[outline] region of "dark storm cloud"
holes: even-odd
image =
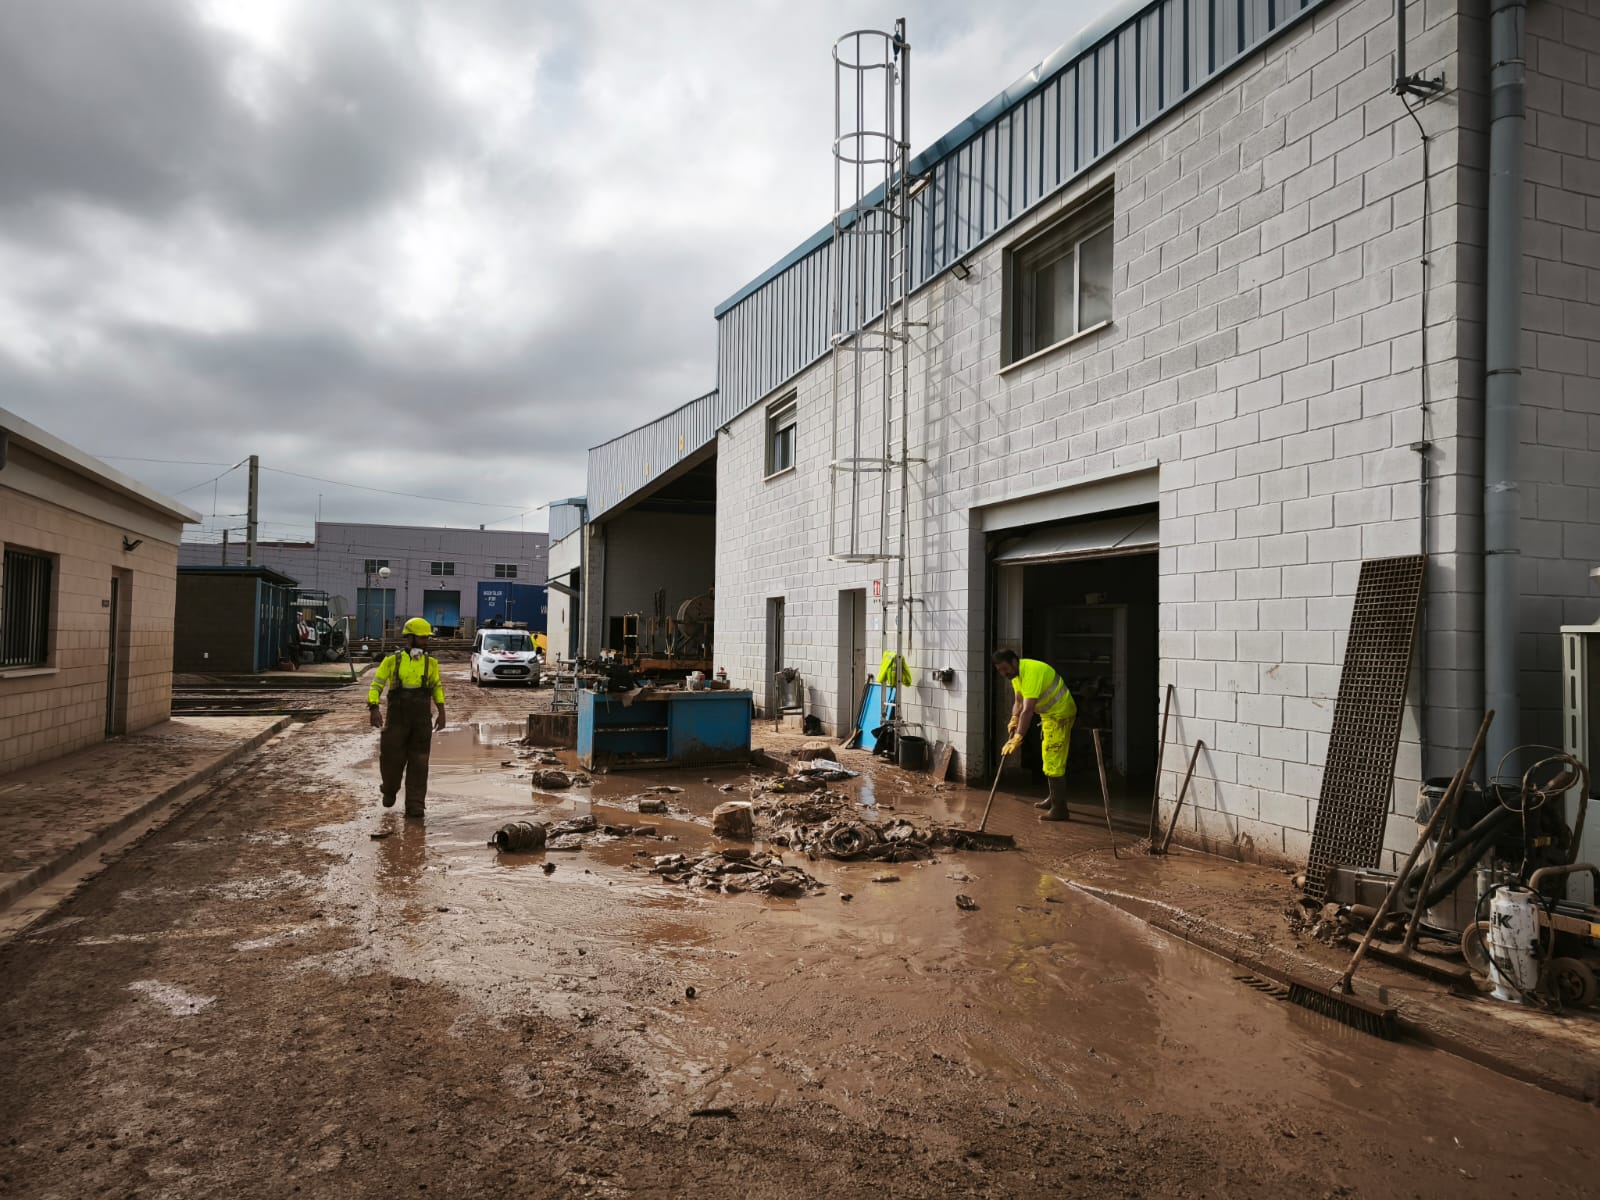
[[[56,0],[0,6],[0,205],[26,208],[65,198],[153,219],[187,207],[209,208],[262,230],[292,235],[363,215],[411,185],[430,160],[460,143],[472,115],[460,109],[417,67],[404,37],[370,37],[370,29],[335,20],[335,6],[325,6],[292,65],[261,60],[225,32],[200,26],[191,10],[167,0]],[[249,72],[259,72],[257,84],[230,83],[230,71]],[[256,108],[246,98],[252,85],[265,97]]]

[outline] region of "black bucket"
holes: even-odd
[[[547,835],[546,825],[539,822],[524,821],[509,823],[496,832],[490,843],[502,852],[515,853],[525,853],[541,851],[545,848]]]
[[[900,768],[913,771],[924,771],[927,766],[927,742],[924,737],[902,733],[897,742],[897,761]]]

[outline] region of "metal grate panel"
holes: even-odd
[[[1416,635],[1426,557],[1416,555],[1364,561],[1360,572],[1333,721],[1307,871],[1307,894],[1320,899],[1324,894],[1328,867],[1338,864],[1368,868],[1379,866],[1391,797],[1402,714]]]

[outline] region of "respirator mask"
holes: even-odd
[[[420,648],[412,647],[408,652],[410,658],[415,661],[423,658],[426,652]]]

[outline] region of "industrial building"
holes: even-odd
[[[0,771],[9,771],[167,720],[171,713],[175,578],[179,543],[185,524],[198,522],[199,514],[127,477],[10,412],[0,409],[0,746]]]
[[[1394,5],[1388,0],[1162,0],[1121,5],[903,166],[902,45],[893,35],[841,47],[839,217],[718,306],[717,390],[590,453],[587,519],[642,505],[690,471],[714,481],[716,661],[772,706],[777,669],[800,676],[804,707],[837,732],[852,727],[864,682],[885,650],[902,649],[912,673],[901,716],[954,748],[969,781],[992,771],[1009,704],[988,664],[1000,646],[1055,663],[1080,699],[1080,724],[1105,729],[1113,776],[1148,805],[1164,687],[1176,685],[1160,788],[1170,808],[1189,747],[1205,743],[1178,836],[1239,855],[1304,862],[1311,839],[1358,574],[1365,560],[1426,556],[1421,629],[1410,671],[1386,845],[1408,848],[1417,782],[1455,770],[1486,708],[1497,708],[1487,767],[1520,743],[1564,744],[1561,627],[1594,621],[1600,601],[1589,571],[1600,562],[1600,92],[1600,24],[1583,3]],[[606,578],[659,575],[666,547],[630,546],[603,534]],[[883,166],[874,187],[851,159]],[[880,93],[883,113],[857,111]]]
[[[536,630],[544,630],[548,536],[541,532],[410,526],[317,521],[312,542],[259,542],[256,562],[297,580],[303,590],[327,593],[334,608],[352,617],[355,637],[378,638],[410,616],[420,616],[449,633],[497,618]],[[181,566],[242,565],[246,549],[240,544],[184,542],[179,557]]]

